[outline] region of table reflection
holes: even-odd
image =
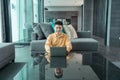
[[[89,53],[83,52],[85,53],[72,53],[70,57],[69,56],[69,61],[67,61],[65,57],[52,57],[51,60],[52,63],[50,63],[48,64],[46,59],[43,56],[43,58],[40,64],[39,63],[40,71],[40,80],[57,80],[57,79],[54,75],[54,68],[58,67],[58,66],[63,68],[63,74],[62,78],[59,78],[59,80],[120,80],[120,69],[105,57],[104,57],[98,53]]]

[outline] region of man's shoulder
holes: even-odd
[[[51,37],[55,35],[56,34],[53,33],[49,34],[49,37]]]
[[[61,34],[65,35],[67,34],[63,33]]]
[[[66,37],[68,37],[68,35],[64,33],[62,34]]]

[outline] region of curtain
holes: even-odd
[[[1,20],[2,32],[2,42],[5,42],[6,41],[6,37],[5,26],[4,13],[4,6],[3,1],[5,0],[1,0],[1,6],[0,4],[1,8]]]
[[[10,8],[9,10],[10,6],[10,0],[0,0],[1,2],[1,21],[2,25],[1,23],[2,27],[2,40],[3,38],[2,42],[11,42],[12,41],[11,28],[11,24],[10,20],[11,22],[10,17]]]

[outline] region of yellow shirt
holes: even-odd
[[[47,53],[50,53],[50,47],[54,47],[52,46],[57,47],[66,47],[66,48],[69,53],[72,48],[71,42],[69,38],[66,34],[62,33],[59,34],[59,35],[55,33],[54,33],[49,35],[45,44],[45,49]]]

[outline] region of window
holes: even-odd
[[[38,0],[33,0],[33,12],[34,18],[33,16],[34,20],[33,22],[37,22],[35,23],[39,22],[38,19],[39,15],[38,17]]]
[[[25,8],[24,2],[25,4],[24,0],[10,0],[11,10],[11,17],[12,31],[12,42],[19,43],[24,42],[25,38],[26,40],[25,34],[26,36],[25,29],[25,11],[24,6]]]
[[[18,41],[19,39],[19,30],[18,25],[19,27],[18,23],[18,19],[17,15],[18,17],[17,11],[18,5],[17,4],[17,0],[11,0],[10,5],[11,3],[11,17],[12,31],[12,42]]]
[[[32,23],[35,22],[36,22],[36,23],[40,21],[40,12],[39,7],[40,9],[39,5],[41,4],[37,3],[41,1],[39,0],[10,0],[11,10],[11,20],[12,24],[11,22],[12,26],[12,42],[16,43],[29,44],[31,40],[31,34],[33,30],[32,27]]]

